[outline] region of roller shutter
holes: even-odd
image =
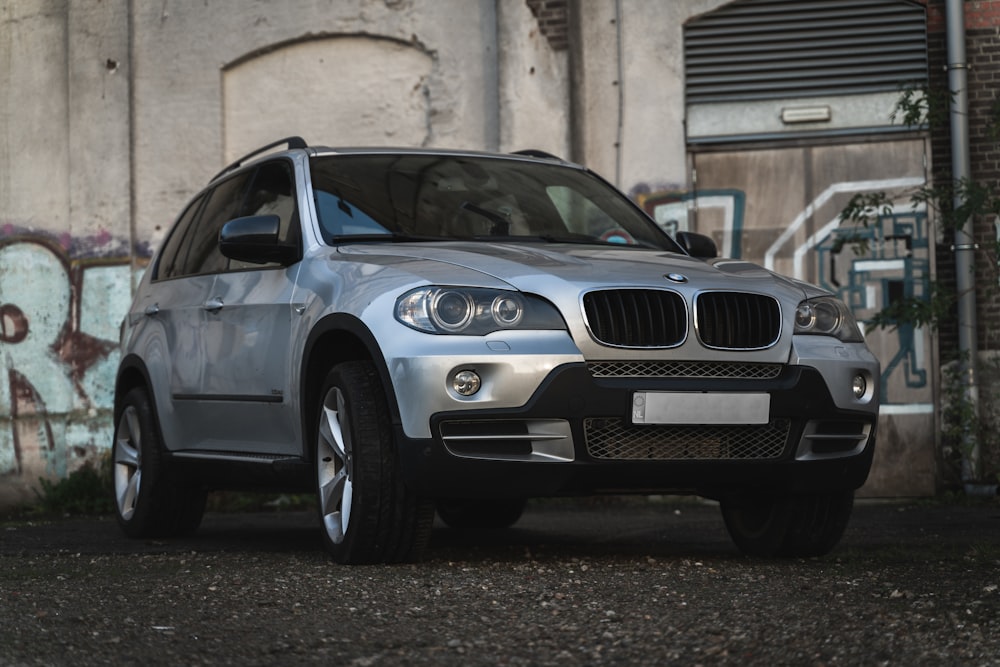
[[[902,83],[927,81],[926,11],[922,5],[904,0],[740,0],[694,20],[684,26],[685,86],[687,104],[867,93],[897,90]]]

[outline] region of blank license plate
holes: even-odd
[[[632,403],[632,422],[636,424],[765,424],[769,422],[770,395],[765,393],[711,393],[689,392],[634,392]]]

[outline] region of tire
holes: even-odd
[[[437,514],[445,524],[454,529],[469,531],[482,531],[503,529],[511,526],[519,520],[526,506],[526,499],[441,499],[436,504]]]
[[[433,518],[433,504],[415,496],[402,482],[385,394],[374,365],[365,361],[352,361],[337,365],[327,375],[320,396],[315,454],[318,505],[324,545],[336,561],[346,564],[409,562],[420,558],[429,540]]]
[[[145,390],[139,386],[130,390],[122,400],[112,447],[113,475],[113,498],[118,522],[125,534],[131,537],[172,537],[191,533],[199,527],[204,511],[207,493],[202,489],[172,477],[166,462],[153,407]]]
[[[721,508],[726,527],[735,545],[747,555],[765,557],[811,557],[825,555],[833,549],[842,537],[852,512],[854,493],[848,490],[819,494],[780,496],[754,496],[723,500]]]

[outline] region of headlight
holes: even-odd
[[[439,334],[483,335],[501,330],[521,329],[538,330],[565,330],[565,325],[557,310],[549,303],[539,298],[512,291],[476,288],[427,286],[415,289],[403,295],[397,300],[395,312],[396,319],[407,326],[423,332]]]
[[[833,336],[844,342],[863,342],[863,337],[854,316],[845,304],[835,297],[818,297],[801,302],[796,309],[794,334],[809,334]]]

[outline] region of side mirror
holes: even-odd
[[[692,256],[701,259],[710,259],[718,257],[718,250],[713,240],[708,236],[692,232],[678,231],[675,238],[679,245]]]
[[[227,222],[222,228],[219,235],[219,248],[223,255],[231,259],[257,264],[278,263],[282,265],[292,264],[299,259],[297,248],[279,244],[280,218],[276,215],[261,215],[238,218]]]

